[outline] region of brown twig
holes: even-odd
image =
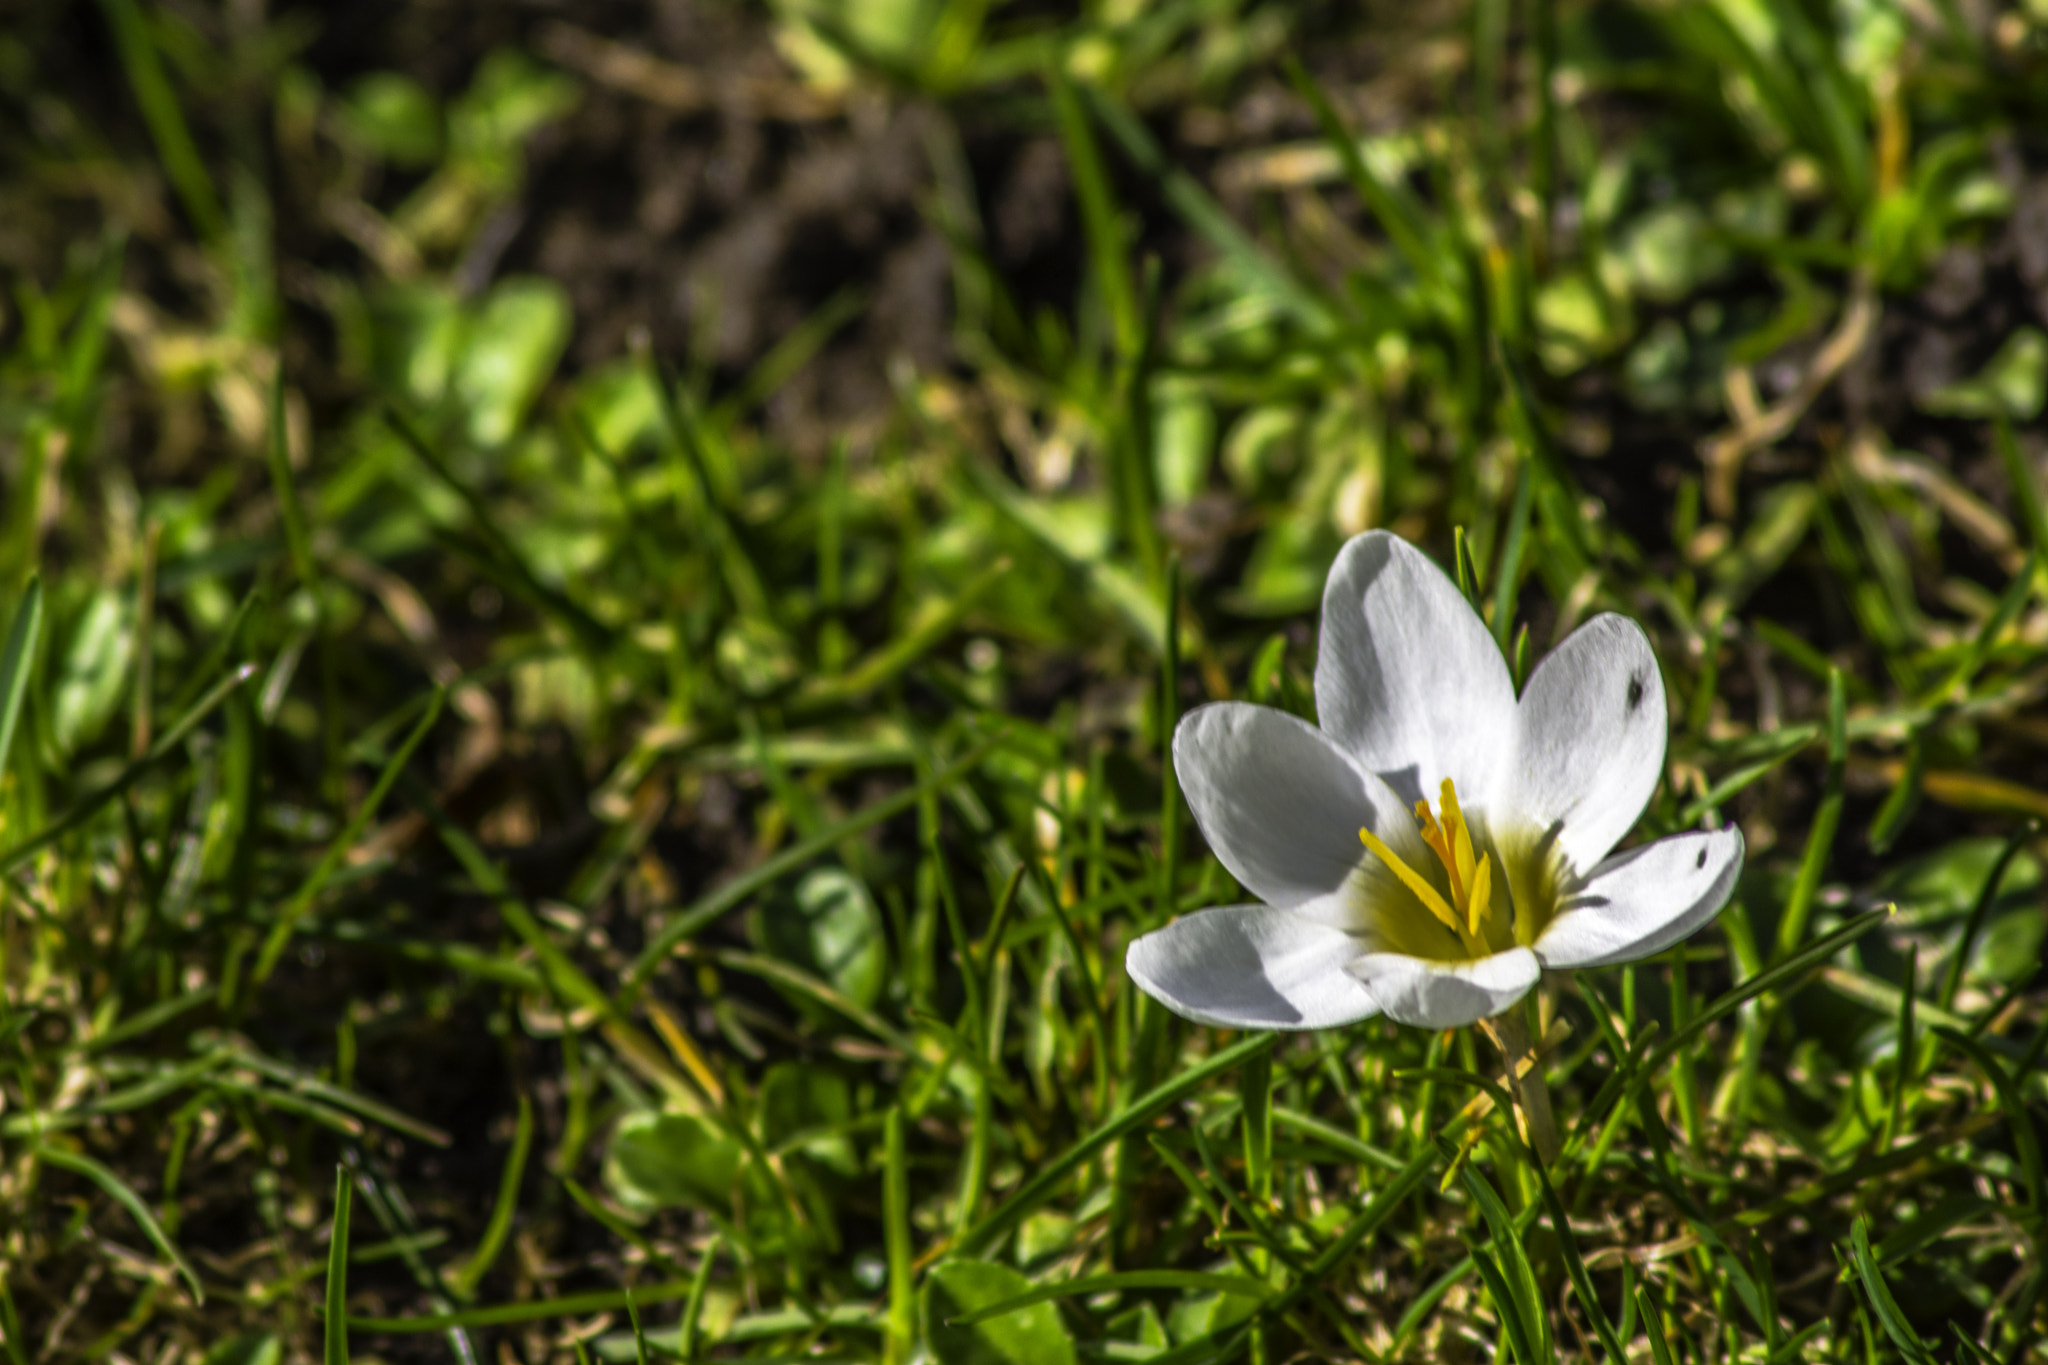
[[[697,114],[716,108],[732,108],[768,118],[804,123],[838,116],[844,110],[843,100],[794,81],[734,73],[712,78],[696,70],[658,58],[641,50],[560,21],[546,24],[537,35],[536,46],[545,57],[581,73],[600,84],[680,114]]]
[[[1786,436],[1805,412],[1868,343],[1881,312],[1871,281],[1859,277],[1834,331],[1825,339],[1796,387],[1769,409],[1762,407],[1751,372],[1744,366],[1731,366],[1724,376],[1724,390],[1735,426],[1706,439],[1699,448],[1706,475],[1705,494],[1710,513],[1723,521],[1733,516],[1737,481],[1742,462],[1749,454]]]

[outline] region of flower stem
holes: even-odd
[[[1480,1020],[1481,1026],[1498,1046],[1506,1062],[1510,1086],[1525,1139],[1546,1167],[1555,1164],[1561,1149],[1552,1111],[1548,1086],[1530,1040],[1522,1009],[1518,1005],[1490,1019]]]

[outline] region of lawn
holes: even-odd
[[[2038,0],[1371,0],[769,0],[397,0],[346,8],[235,0],[17,0],[0,26],[0,1327],[6,1365],[875,1360],[889,1364],[2026,1361],[2048,1325],[2048,1179],[2042,1156],[2048,917],[2048,9]],[[1241,822],[1279,846],[1336,822],[1353,882],[1387,866],[1293,759],[1249,745],[1241,784],[1204,736],[1252,702],[1272,736],[1380,724],[1373,659],[1323,597],[1369,550],[1414,568],[1409,675],[1442,745],[1488,748],[1478,677],[1530,705],[1602,630],[1641,651],[1627,706],[1651,697],[1641,789],[1601,845],[1739,849],[1695,932],[1601,966],[1560,959],[1476,1014],[1409,1009],[1370,972],[1327,977],[1370,1003],[1308,1030],[1152,998],[1125,966],[1134,942],[1212,908],[1286,899]],[[1495,904],[1536,904],[1508,849],[1505,799],[1474,808]],[[1491,932],[1450,822],[1439,918],[1468,945]],[[1556,769],[1622,740],[1586,721]]]

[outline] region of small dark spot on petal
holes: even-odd
[[[1703,847],[1698,853],[1696,859],[1696,869],[1703,869],[1707,858],[1707,852]]]
[[[1640,707],[1645,691],[1644,682],[1640,676],[1632,676],[1628,684],[1626,699],[1626,707],[1628,712],[1632,714]]]

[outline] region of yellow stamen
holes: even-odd
[[[1481,855],[1474,874],[1470,898],[1467,907],[1467,913],[1470,933],[1475,938],[1479,937],[1481,923],[1490,907],[1490,855]]]
[[[1359,836],[1364,845],[1390,869],[1445,926],[1456,932],[1460,932],[1460,922],[1450,907],[1430,883],[1407,864],[1368,829],[1360,828]]]
[[[1449,889],[1449,899],[1428,879],[1404,861],[1368,829],[1360,829],[1361,842],[1420,900],[1433,916],[1458,935],[1468,952],[1480,957],[1491,951],[1484,928],[1491,914],[1493,872],[1490,854],[1478,851],[1451,779],[1442,781],[1440,806],[1434,812],[1426,801],[1417,801],[1414,810],[1422,841],[1435,854],[1444,871]]]
[[[1453,903],[1462,901],[1463,891],[1456,869],[1455,859],[1445,827],[1424,801],[1417,801],[1415,814],[1422,825],[1421,836],[1450,874],[1452,898]]]
[[[1458,802],[1452,779],[1444,778],[1441,788],[1442,820],[1454,857],[1446,860],[1456,884],[1465,887],[1473,886],[1474,868],[1474,852],[1469,830]]]

